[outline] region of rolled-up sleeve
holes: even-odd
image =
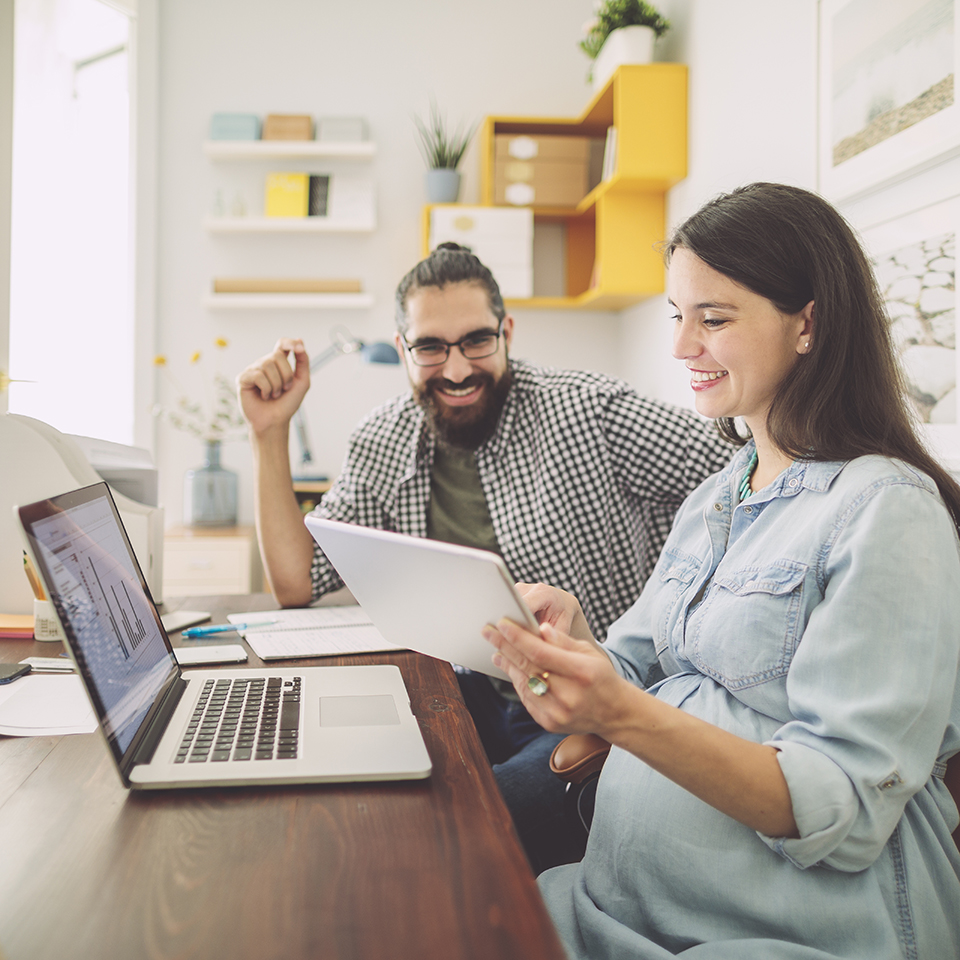
[[[791,719],[768,742],[778,749],[780,766],[789,788],[800,839],[761,837],[771,848],[801,868],[820,863],[845,872],[865,869],[880,855],[911,797],[926,784],[942,749],[956,692],[960,643],[960,566],[956,531],[941,501],[928,491],[910,483],[890,481],[864,491],[840,519],[834,539],[823,546],[823,600],[812,609],[786,680]]]

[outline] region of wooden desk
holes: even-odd
[[[334,663],[393,662],[401,669],[433,763],[431,779],[414,782],[132,793],[124,789],[99,734],[29,739],[0,738],[0,957],[6,960],[131,960],[168,958],[206,960],[444,959],[562,960],[564,954],[543,905],[449,664],[409,652],[363,657],[329,658]],[[214,611],[214,622],[224,622],[227,613],[275,607],[269,594],[250,597],[196,598],[166,603],[164,613],[181,607]],[[60,644],[2,640],[0,661],[55,655]],[[250,666],[261,665],[251,651]]]

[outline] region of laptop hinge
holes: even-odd
[[[131,766],[149,763],[152,759],[156,749],[181,698],[188,685],[188,681],[181,676],[174,681],[152,721],[149,729],[135,751],[131,759]]]

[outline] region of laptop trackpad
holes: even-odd
[[[366,726],[373,725],[398,725],[400,721],[393,696],[386,695],[349,696],[328,696],[319,698],[320,714],[320,725],[326,727]]]

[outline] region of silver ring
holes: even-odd
[[[527,684],[528,688],[535,696],[542,697],[549,691],[549,687],[548,683],[549,673],[545,671],[542,676],[534,675],[529,678]]]

